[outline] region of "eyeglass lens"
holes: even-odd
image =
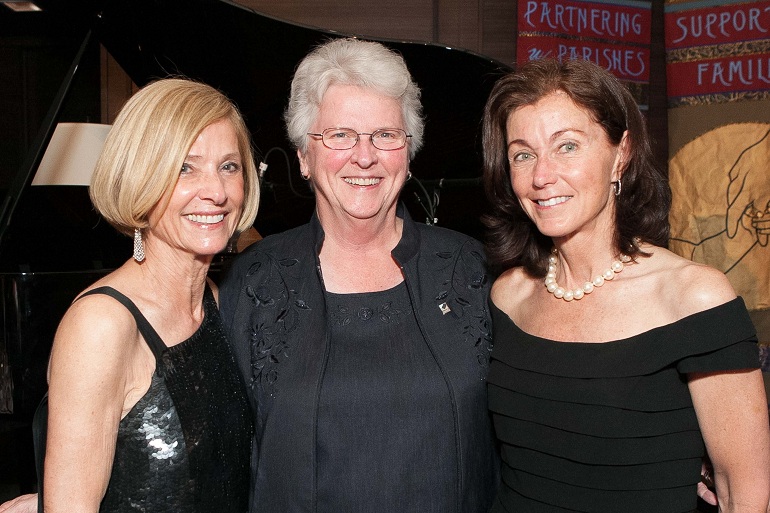
[[[332,149],[349,149],[354,147],[358,142],[360,136],[369,136],[372,143],[376,148],[383,150],[396,150],[404,147],[408,136],[405,131],[398,129],[385,128],[376,130],[372,133],[359,133],[354,130],[345,128],[331,128],[323,131],[323,144]]]

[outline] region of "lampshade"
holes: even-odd
[[[84,123],[59,123],[56,128],[31,185],[89,185],[97,161],[102,149],[111,125]]]

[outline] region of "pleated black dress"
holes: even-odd
[[[687,373],[753,368],[760,367],[755,332],[741,297],[724,304],[630,338],[606,343],[562,343],[530,335],[518,328],[507,315],[492,305],[495,338],[489,377],[488,398],[503,461],[501,490],[491,511],[526,513],[573,511],[586,512],[686,512],[696,509],[696,489],[705,448],[687,385]]]

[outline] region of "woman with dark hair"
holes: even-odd
[[[502,78],[491,95],[485,110],[484,139],[485,187],[491,203],[492,215],[488,216],[489,238],[488,251],[502,267],[523,266],[533,274],[545,276],[548,260],[553,244],[550,237],[539,232],[536,224],[528,216],[511,186],[507,133],[508,114],[520,107],[532,105],[550,94],[560,91],[585,110],[603,130],[611,145],[617,147],[627,133],[637,135],[626,144],[628,155],[622,181],[613,183],[613,187],[625,188],[626,193],[614,196],[614,221],[616,228],[613,243],[618,251],[632,257],[641,252],[634,239],[638,237],[657,246],[666,246],[668,238],[668,213],[670,205],[670,191],[665,178],[654,165],[649,141],[646,135],[643,118],[631,96],[617,80],[597,66],[584,65],[582,61],[570,61],[563,64],[564,73],[551,61],[537,61],[525,69]]]
[[[506,268],[492,287],[491,306],[494,324],[494,347],[489,377],[489,403],[504,462],[501,489],[492,511],[688,511],[696,508],[694,494],[706,450],[713,463],[721,511],[766,511],[770,497],[770,431],[753,327],[743,304],[721,272],[674,255],[666,249],[670,192],[664,174],[654,165],[642,116],[629,92],[611,75],[588,61],[540,61],[527,63],[495,84],[484,115],[485,186],[490,202],[488,254],[492,263]]]

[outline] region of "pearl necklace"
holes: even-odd
[[[613,261],[610,267],[590,281],[586,281],[582,287],[571,290],[567,290],[557,284],[556,279],[556,274],[558,266],[558,252],[555,247],[549,257],[548,271],[545,278],[544,283],[549,293],[553,294],[557,298],[563,299],[568,302],[575,300],[580,300],[586,294],[590,294],[597,287],[601,287],[606,281],[611,280],[624,269],[626,263],[631,262],[631,257],[624,254],[620,254],[618,259]]]

